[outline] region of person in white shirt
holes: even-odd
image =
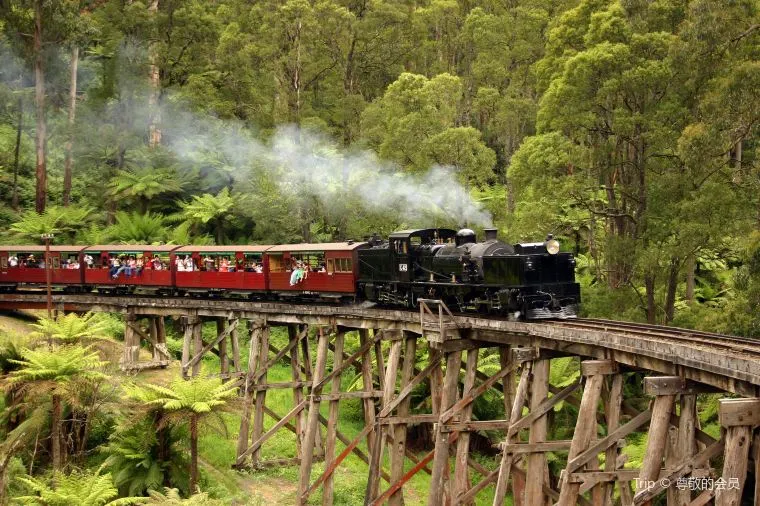
[[[94,263],[93,258],[91,255],[87,254],[85,254],[83,259],[85,264],[87,268],[92,268]]]
[[[18,257],[14,255],[9,258],[9,266],[12,267],[17,267],[18,265]]]

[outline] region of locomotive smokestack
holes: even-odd
[[[486,241],[491,240],[496,240],[497,238],[498,230],[495,228],[486,228],[484,229],[485,235],[485,239]]]

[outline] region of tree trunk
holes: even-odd
[[[693,303],[695,294],[695,278],[696,262],[695,255],[693,254],[687,258],[686,271],[686,290],[685,297],[688,304]]]
[[[196,492],[197,481],[198,477],[198,414],[192,414],[190,420],[190,424],[191,466],[190,473],[189,492],[191,495]]]
[[[676,293],[678,282],[678,276],[680,269],[680,260],[677,258],[671,258],[666,294],[665,305],[665,325],[669,324],[673,319],[674,317]]]
[[[34,47],[35,57],[35,95],[36,117],[36,133],[35,137],[36,151],[36,185],[35,208],[38,213],[44,212],[46,206],[47,196],[46,146],[45,90],[43,58],[42,49],[42,8],[43,0],[35,0],[35,9]]]
[[[52,402],[51,429],[51,444],[52,464],[54,471],[60,471],[62,467],[61,430],[62,406],[62,401],[60,395],[52,395]]]
[[[655,291],[655,275],[651,272],[647,272],[645,275],[645,285],[647,306],[646,309],[647,322],[651,324],[656,324],[656,314]]]
[[[217,245],[222,245],[224,238],[224,218],[217,219],[217,223],[215,228],[216,242]]]
[[[18,194],[18,177],[20,157],[20,148],[23,123],[23,98],[19,96],[18,103],[18,117],[14,155],[14,164],[13,181],[12,200],[11,205],[14,210],[17,210],[19,205]]]
[[[67,207],[70,203],[72,180],[72,155],[74,135],[74,128],[76,108],[77,79],[77,75],[79,55],[79,49],[77,45],[72,48],[71,61],[70,94],[69,99],[68,124],[68,139],[65,146],[64,179],[63,200],[63,205]]]
[[[160,107],[160,74],[158,64],[158,56],[155,42],[149,49],[150,69],[150,83],[151,89],[149,97],[149,112],[150,116],[149,133],[149,147],[154,148],[161,144],[162,133],[160,127],[161,118]],[[157,12],[159,5],[159,0],[153,0],[149,7],[149,11],[154,17]]]

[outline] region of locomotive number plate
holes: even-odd
[[[402,272],[407,272],[408,270],[408,264],[399,264],[399,271]]]

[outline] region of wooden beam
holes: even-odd
[[[585,360],[581,362],[581,373],[583,376],[604,375],[610,375],[618,372],[618,367],[616,362],[612,360]]]
[[[310,489],[309,484],[313,460],[315,452],[315,445],[317,441],[317,432],[319,432],[319,414],[320,402],[316,396],[320,391],[314,388],[309,397],[309,407],[306,430],[303,446],[303,457],[301,462],[298,495],[297,497],[299,506],[305,504],[308,496],[307,491]],[[324,376],[327,357],[327,345],[329,340],[327,336],[320,327],[318,340],[317,355],[313,377],[314,384],[318,384]]]
[[[646,450],[640,472],[639,483],[649,483],[656,482],[659,478],[659,473],[663,460],[667,439],[670,416],[673,409],[674,395],[660,395],[655,398],[650,425]],[[647,500],[639,504],[651,504],[651,500]],[[634,502],[636,505],[636,498],[641,493],[637,493],[634,497]]]
[[[545,502],[544,486],[549,485],[546,481],[546,455],[541,452],[527,455],[527,466],[525,490],[525,502],[530,505],[539,505]],[[544,404],[548,395],[550,360],[546,359],[541,359],[534,362],[532,376],[530,399],[530,410],[538,412]],[[544,415],[537,418],[531,423],[528,437],[529,443],[540,443],[545,441],[548,434],[548,418]]]
[[[256,370],[254,373],[253,385],[265,384],[267,380],[268,365],[266,363],[269,347],[269,334],[270,330],[268,326],[264,326],[259,333],[259,342],[260,350],[258,354],[258,360],[256,364]],[[254,441],[261,437],[264,427],[264,409],[267,391],[265,390],[255,390],[255,404],[253,416],[252,437]],[[251,455],[253,467],[256,467],[260,457],[260,453],[257,449]]]
[[[449,453],[449,446],[452,440],[452,435],[441,430],[442,425],[438,424],[435,433],[435,454],[430,492],[427,502],[428,506],[440,506],[444,501],[445,473],[448,465]],[[461,358],[461,350],[446,354],[446,371],[441,399],[441,410],[449,410],[456,402],[457,391]],[[439,419],[443,421],[443,413]]]
[[[605,413],[607,432],[615,431],[620,425],[620,418],[622,399],[623,375],[619,373],[607,378],[609,383],[609,390],[605,409]],[[613,445],[605,451],[605,471],[612,472],[617,469],[617,460],[619,456],[619,446]],[[607,483],[603,489],[603,506],[612,506],[614,493],[614,483]]]
[[[404,473],[404,456],[406,453],[406,441],[408,428],[406,423],[401,423],[393,426],[394,436],[394,445],[391,451],[391,482],[394,483],[400,481]],[[403,362],[401,376],[401,386],[409,386],[415,369],[417,342],[416,336],[411,336],[407,334],[403,356]],[[404,502],[403,489],[399,489],[390,495],[388,501],[389,506],[403,506]],[[400,417],[408,416],[410,409],[410,402],[411,400],[407,394],[398,405],[398,413]],[[383,412],[390,403],[389,402],[383,409]]]
[[[334,342],[333,367],[330,394],[336,397],[330,401],[328,419],[327,433],[325,447],[325,466],[330,467],[335,459],[336,440],[339,411],[339,404],[342,373],[335,374],[335,371],[342,371],[345,332],[341,330],[336,334]],[[326,506],[332,506],[334,498],[334,489],[333,476],[331,475],[324,481],[322,503]],[[365,392],[357,392],[364,394]]]
[[[580,491],[580,484],[571,482],[568,477],[571,475],[570,466],[571,461],[587,450],[592,439],[597,434],[597,410],[604,380],[604,374],[596,374],[588,377],[583,393],[580,410],[578,416],[568,459],[568,465],[560,485],[560,497],[557,503],[558,506],[574,506],[578,499]],[[598,459],[598,452],[590,455],[589,462]]]
[[[500,444],[502,451],[514,455],[531,453],[554,452],[568,451],[571,446],[571,440],[558,440],[554,441],[548,441],[540,443],[520,443]]]
[[[517,422],[520,418],[523,407],[527,398],[531,375],[532,362],[526,362],[523,366],[519,383],[517,387],[513,405],[511,406],[510,421]],[[497,483],[493,502],[493,506],[502,506],[507,492],[510,475],[512,472],[514,459],[511,453],[503,452],[500,464]],[[506,438],[505,446],[516,442],[516,438],[513,436]]]
[[[750,399],[721,399],[719,409],[719,421],[722,427],[747,426],[755,426],[760,425],[760,398],[752,398]]]
[[[454,481],[452,489],[452,498],[455,498],[466,493],[470,486],[468,463],[470,436],[469,432],[465,432],[459,435],[456,445],[456,453],[455,462]],[[479,351],[478,347],[467,351],[467,362],[463,387],[463,398],[467,398],[473,389],[475,380],[475,373],[477,369]],[[472,410],[472,403],[461,409],[462,422],[466,423],[471,420]]]
[[[644,390],[646,394],[651,396],[684,394],[713,393],[719,391],[713,387],[694,382],[678,376],[654,376],[644,378]]]
[[[616,445],[618,441],[636,430],[650,420],[652,412],[648,410],[639,414],[624,425],[611,432],[607,436],[592,443],[585,451],[569,461],[566,467],[566,473],[573,473],[590,460],[612,445]]]
[[[738,506],[741,502],[747,473],[749,452],[752,438],[752,427],[748,426],[733,425],[726,428],[724,464],[722,476],[724,487],[715,487],[715,506]]]

